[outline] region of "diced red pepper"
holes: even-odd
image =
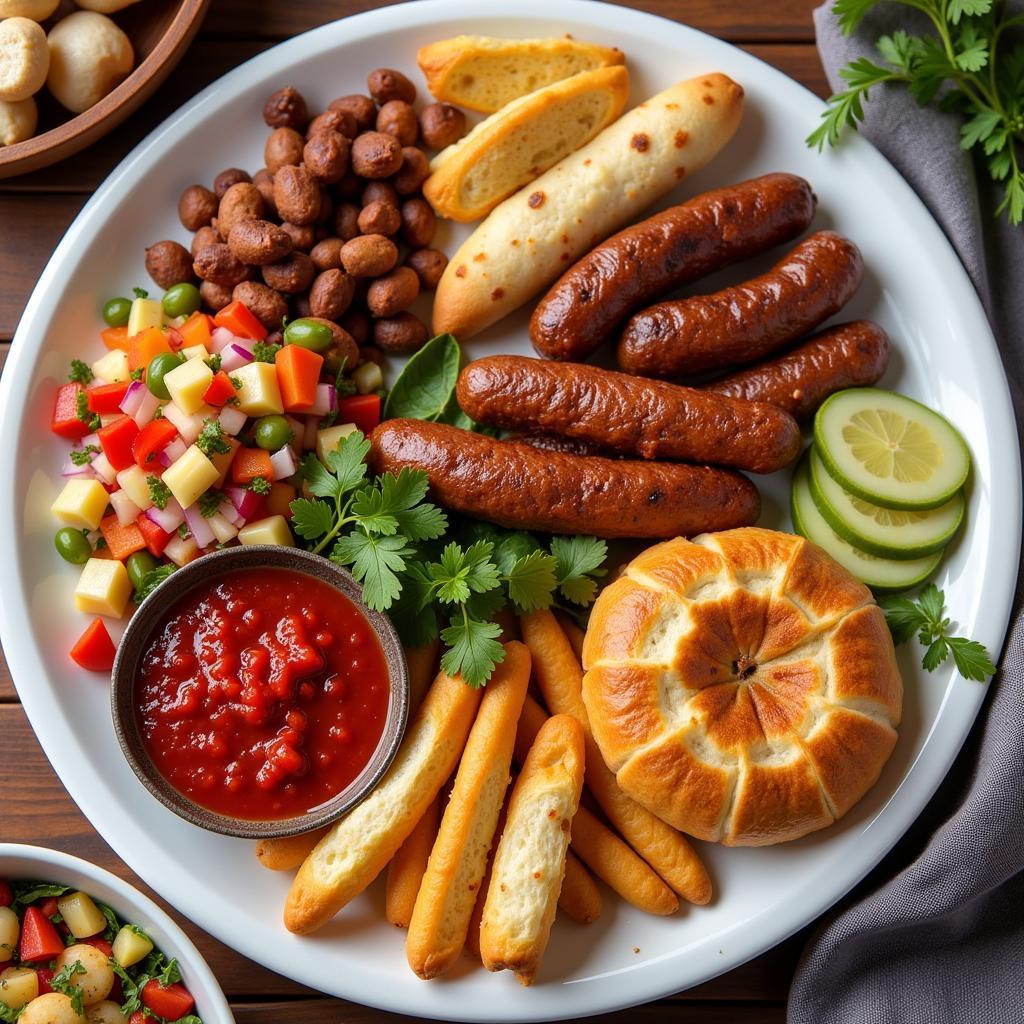
[[[70,651],[71,658],[81,667],[90,671],[107,672],[112,668],[116,651],[106,626],[101,618],[97,617],[86,629]],[[56,913],[56,901],[52,913]],[[48,912],[47,917],[53,916]]]
[[[260,321],[242,302],[236,300],[223,307],[214,317],[214,325],[226,327],[235,336],[253,340],[261,340],[265,338],[268,332]]]
[[[26,908],[22,922],[18,956],[20,961],[29,963],[46,962],[56,958],[64,950],[64,944],[52,922],[43,914],[40,908],[32,906]]]
[[[95,386],[87,390],[89,411],[98,414],[112,414],[120,411],[120,404],[129,386],[129,382],[120,382]]]
[[[127,416],[123,416],[97,431],[97,435],[104,453],[113,468],[117,471],[125,470],[134,464],[133,445],[140,431],[134,420]]]
[[[146,547],[153,556],[159,558],[174,535],[166,532],[154,522],[146,517],[144,512],[136,518],[136,524],[143,536]]]
[[[56,897],[46,897],[39,901],[37,905],[41,911],[47,918],[51,918],[59,912],[58,903]]]
[[[237,394],[229,376],[225,371],[221,370],[216,373],[203,396],[203,401],[212,406],[222,406]]]
[[[77,381],[59,386],[57,391],[54,409],[51,420],[51,431],[69,440],[79,440],[90,432],[89,425],[78,418],[78,394],[84,390]]]
[[[80,941],[97,949],[109,959],[113,954],[112,945],[104,939],[97,936],[82,938]]]
[[[132,443],[132,454],[134,462],[142,469],[149,470],[156,468],[156,455],[169,445],[177,435],[177,429],[169,420],[162,418],[153,420],[144,426],[137,434]]]
[[[381,422],[381,399],[379,395],[368,394],[348,397],[339,400],[337,410],[337,423],[353,423],[359,430],[368,435]]]
[[[55,991],[52,987],[51,982],[56,972],[50,968],[40,967],[36,969],[39,987],[39,995],[44,995]]]
[[[276,354],[275,367],[285,411],[304,411],[309,409],[316,400],[316,388],[324,361],[322,356],[308,349],[295,345],[286,345]]]
[[[9,883],[4,879],[0,879],[0,907],[9,907],[13,902],[13,890]]]
[[[185,343],[184,338],[180,332],[175,328],[167,328],[167,339],[172,351],[177,352],[184,347]]]
[[[164,986],[156,979],[152,979],[144,985],[141,994],[141,1000],[144,1005],[156,1014],[170,1021],[174,1021],[193,1011],[195,1004],[194,999],[186,987],[179,983]]]

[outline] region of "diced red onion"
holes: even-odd
[[[229,374],[243,366],[253,361],[252,350],[239,341],[233,341],[230,345],[226,346],[221,353],[222,358],[221,369]]]
[[[259,502],[259,496],[243,487],[230,486],[223,490],[241,517],[248,519],[255,511]]]
[[[237,528],[241,523],[244,523],[244,518],[238,512],[231,500],[221,504],[218,515],[222,517],[230,524]]]
[[[154,459],[161,468],[166,469],[172,464],[174,460],[170,458],[166,450],[166,449],[155,454]]]
[[[154,505],[145,511],[146,517],[167,533],[173,533],[184,520],[184,513],[179,503],[174,498],[169,497],[165,508],[161,510]]]
[[[211,334],[211,339],[209,347],[212,353],[219,353],[234,340],[234,336],[230,330],[225,327],[219,326],[214,328]]]
[[[316,389],[316,396],[314,402],[309,410],[310,414],[317,416],[325,416],[337,409],[337,392],[332,384],[317,384]]]
[[[123,489],[113,492],[110,496],[110,503],[116,514],[120,525],[127,526],[136,520],[141,510]]]
[[[303,422],[293,416],[285,415],[285,419],[289,426],[292,432],[292,438],[288,445],[296,452],[300,452],[303,439],[305,426]]]
[[[111,464],[104,453],[98,453],[92,463],[92,468],[95,473],[104,483],[111,484],[115,481],[117,472]]]
[[[169,458],[173,462],[182,456],[187,450],[188,446],[181,437],[176,437],[164,448],[164,452]]]
[[[140,380],[131,382],[122,399],[119,404],[120,410],[128,416],[134,418],[146,394],[150,394],[148,387]]]
[[[83,447],[93,446],[98,448],[101,445],[97,434],[93,433],[81,438],[79,443]],[[91,457],[94,458],[96,453],[92,453]]]
[[[315,450],[317,441],[317,433],[319,429],[319,417],[313,416],[307,416],[304,431],[302,437],[302,451]]]
[[[185,520],[198,547],[204,548],[215,542],[216,538],[206,518],[202,514],[197,501],[183,511]]]
[[[164,417],[176,427],[184,443],[190,446],[198,437],[204,424],[204,416],[198,413],[191,415],[185,413],[172,402],[163,407]]]
[[[271,455],[270,460],[273,467],[272,480],[277,481],[282,480],[295,474],[297,467],[296,459],[290,447],[286,446]]]
[[[77,477],[92,478],[95,476],[90,460],[81,465],[77,465],[68,457],[64,463],[61,472],[61,476],[67,478]]]
[[[153,420],[156,412],[160,405],[160,400],[154,395],[147,388],[140,402],[136,411],[132,417],[137,425],[141,428]]]
[[[231,436],[237,435],[243,428],[248,417],[236,407],[226,405],[221,410],[219,416],[219,420],[222,430],[227,434]]]
[[[225,543],[237,536],[238,528],[226,518],[222,511],[218,511],[215,515],[209,518],[208,523],[211,530],[219,543]],[[237,514],[229,501],[221,504],[221,510],[230,509],[233,514]]]

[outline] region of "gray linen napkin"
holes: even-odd
[[[1024,586],[1019,583],[1011,629],[998,677],[988,684],[990,693],[972,734],[946,781],[910,833],[809,941],[791,987],[788,1011],[789,1024],[946,1024],[1021,1024],[1024,1017]],[[919,107],[905,90],[892,86],[875,87],[866,106],[865,134],[913,186],[948,235],[970,275],[989,315],[1010,381],[1019,426],[1024,422],[1024,230],[992,219],[995,195],[985,174],[976,175],[971,157],[958,149],[959,117]],[[912,32],[925,32],[928,21],[906,7],[890,4],[874,9],[853,37],[843,37],[829,3],[814,11],[818,49],[833,89],[843,88],[836,72],[849,61],[865,53],[875,58],[874,41],[901,26]],[[972,339],[964,338],[964,356],[969,359]]]

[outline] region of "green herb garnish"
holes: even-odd
[[[85,363],[78,359],[71,359],[71,368],[68,377],[69,381],[87,385],[94,379],[94,375],[90,367]]]
[[[258,341],[254,343],[252,351],[253,360],[258,362],[273,363],[276,361],[276,354],[283,347],[279,344],[267,343],[262,341]]]
[[[99,415],[92,413],[89,409],[87,392],[83,390],[78,392],[76,399],[76,416],[81,422],[86,423],[91,431],[99,429],[102,423]]]
[[[216,373],[220,371],[222,363],[222,357],[220,353],[215,353],[206,358],[204,361],[211,370],[212,372]]]
[[[70,1000],[75,1013],[80,1016],[84,1016],[84,994],[81,989],[72,979],[77,975],[84,975],[88,973],[79,959],[68,964],[59,971],[50,979],[49,984],[52,990],[66,995]]]
[[[441,334],[430,340],[410,358],[392,385],[383,409],[383,418],[411,418],[434,421],[442,416],[452,400],[460,368],[461,354],[458,342],[451,334]]]
[[[269,494],[271,489],[271,484],[265,477],[257,476],[251,480],[247,486],[247,489],[258,495],[264,496]]]
[[[202,517],[210,518],[217,514],[226,497],[222,492],[215,490],[208,490],[199,496],[199,506]]]
[[[134,287],[132,290],[135,297],[139,299],[145,299],[149,297],[149,293],[146,289],[139,287]]]
[[[101,448],[96,445],[90,444],[81,449],[72,450],[69,456],[73,465],[78,466],[84,466],[90,464],[92,455],[100,452]]]
[[[146,479],[151,500],[156,507],[161,510],[165,510],[171,497],[171,492],[167,485],[158,477],[154,475],[149,475]]]
[[[225,438],[222,426],[217,418],[209,418],[204,421],[203,427],[196,441],[197,447],[210,459],[215,454],[225,454],[231,452],[231,446]]]

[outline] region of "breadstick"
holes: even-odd
[[[271,838],[258,840],[255,845],[255,854],[261,866],[270,870],[279,871],[293,870],[299,867],[319,841],[332,827],[328,825],[298,835],[280,838]]]
[[[585,632],[568,614],[560,610],[556,610],[554,614],[569,642],[578,661],[582,664],[583,658],[582,654]]]
[[[584,774],[583,728],[572,716],[558,715],[544,723],[526,759],[510,799],[507,822],[497,848],[481,923],[480,948],[482,962],[489,971],[513,969],[522,985],[532,985],[548,941],[563,880],[572,820],[578,809]]]
[[[441,801],[439,796],[428,807],[422,818],[398,850],[389,865],[386,883],[385,915],[388,921],[397,927],[408,928],[414,906],[431,850],[437,835],[441,812]]]
[[[493,854],[497,851],[492,847],[484,876],[479,887],[468,927],[465,947],[474,958],[480,960],[480,926],[493,866]],[[506,798],[503,803],[494,832],[494,836],[497,840],[503,834],[507,817],[508,801],[506,792]]]
[[[589,722],[582,696],[582,669],[566,636],[549,610],[540,610],[523,615],[520,620],[523,637],[533,657],[534,674],[548,707],[556,714],[570,714],[580,722],[586,737],[586,774],[588,787],[610,820],[629,843],[677,893],[692,903],[703,905],[709,902],[712,894],[711,881],[705,868],[684,836],[622,792],[613,774],[607,767],[590,731]]]
[[[419,707],[437,671],[437,662],[440,643],[436,637],[432,642],[416,647],[404,646],[408,669],[410,688],[409,713],[411,717]]]
[[[463,949],[475,899],[486,868],[486,860],[508,784],[515,729],[529,682],[531,661],[528,649],[515,640],[505,645],[505,656],[488,683],[461,760],[454,785],[417,896],[407,938],[407,959],[414,973],[424,979],[436,978],[455,964]]]
[[[436,677],[419,710],[413,718],[391,767],[375,790],[351,812],[335,824],[304,861],[292,885],[284,909],[284,923],[291,932],[309,933],[323,926],[377,876],[418,823],[459,760],[481,698],[481,692],[442,672]]]
[[[577,828],[574,824],[571,847],[593,872],[625,900],[645,912],[662,916],[678,911],[679,903],[674,893],[656,872],[627,844],[581,806],[574,822],[580,822],[582,815],[587,820]],[[527,695],[519,722],[514,751],[515,759],[521,766],[541,727],[548,718],[547,714],[533,698]]]
[[[603,900],[599,888],[587,869],[570,848],[567,852],[564,878],[558,902],[559,908],[575,921],[582,924],[592,923],[600,917],[603,909]]]

